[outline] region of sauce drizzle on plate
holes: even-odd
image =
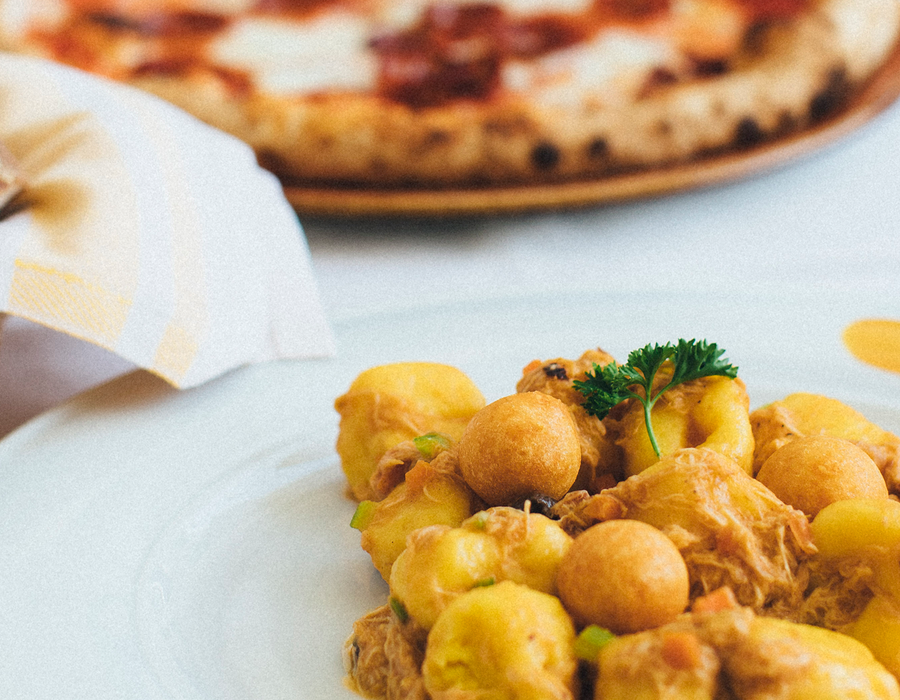
[[[862,319],[851,324],[844,330],[843,341],[850,352],[858,359],[868,364],[878,368],[900,373],[900,321],[887,319]]]

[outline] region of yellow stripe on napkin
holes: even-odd
[[[154,371],[171,380],[180,380],[188,370],[193,362],[198,349],[198,344],[194,336],[182,327],[171,323],[167,328],[158,346],[152,363]]]
[[[8,309],[10,313],[50,326],[109,348],[113,347],[125,323],[131,304],[129,300],[83,280],[76,275],[35,264],[17,260],[10,292]]]

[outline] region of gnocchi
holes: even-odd
[[[374,565],[388,583],[388,604],[357,621],[344,649],[348,676],[361,693],[388,700],[715,700],[900,699],[900,439],[841,402],[814,394],[795,394],[751,412],[746,385],[733,375],[695,377],[673,386],[646,410],[632,395],[606,414],[591,415],[577,386],[590,369],[613,361],[598,349],[577,359],[529,363],[512,394],[487,404],[475,386],[459,370],[426,363],[389,364],[364,372],[335,404],[342,418],[338,446],[350,495],[360,503],[353,522]],[[676,369],[664,361],[655,380],[664,384]]]
[[[463,698],[490,698],[498,700],[574,700],[577,696],[576,659],[572,650],[575,634],[574,626],[557,598],[510,581],[504,581],[494,586],[475,589],[458,598],[441,613],[430,633],[422,669],[425,688],[434,700],[459,700]]]
[[[369,481],[381,456],[391,447],[431,431],[445,433],[453,438],[458,438],[473,415],[484,406],[484,397],[471,380],[458,369],[437,363],[411,362],[377,366],[363,372],[353,381],[347,392],[336,399],[335,408],[341,417],[339,434],[336,446],[351,495],[359,501],[372,496]]]

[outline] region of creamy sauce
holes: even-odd
[[[900,321],[884,319],[864,319],[853,323],[846,328],[843,334],[843,341],[850,352],[861,361],[878,368],[900,373]]]

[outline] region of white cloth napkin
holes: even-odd
[[[89,342],[182,388],[197,385],[240,365],[274,359],[329,356],[334,352],[333,338],[322,309],[303,232],[276,179],[257,165],[252,151],[242,143],[203,124],[170,105],[139,91],[38,59],[0,54],[0,140],[20,163],[28,183],[19,199],[27,208],[0,222],[0,311]]]

